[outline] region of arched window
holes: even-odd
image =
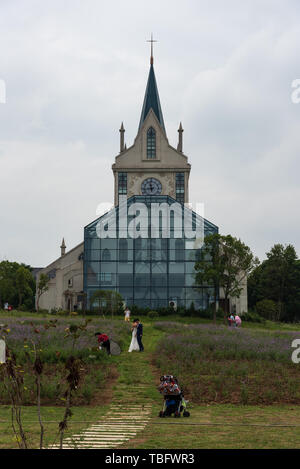
[[[152,127],[150,127],[147,132],[147,159],[155,159],[156,157],[156,132],[154,128]]]
[[[103,250],[102,257],[102,261],[105,262],[109,262],[111,259],[110,251],[107,248]]]

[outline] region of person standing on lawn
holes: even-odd
[[[131,312],[128,307],[126,307],[124,312],[125,316],[125,320],[126,322],[130,322],[130,316]]]
[[[95,335],[97,338],[99,345],[100,350],[102,347],[106,349],[107,354],[109,355],[111,354],[110,349],[110,342],[109,337],[105,334],[101,334],[100,332],[96,332]]]
[[[142,352],[144,351],[144,347],[142,343],[143,330],[143,326],[142,323],[140,323],[139,319],[135,319],[134,322],[135,323],[137,324],[137,329],[136,336],[137,340],[140,350],[140,352]]]

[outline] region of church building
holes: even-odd
[[[206,285],[196,287],[194,266],[204,236],[218,232],[218,227],[183,205],[189,203],[189,178],[191,167],[183,149],[183,129],[180,122],[176,148],[170,145],[166,132],[153,65],[153,54],[151,54],[149,75],[137,134],[132,146],[127,148],[125,144],[125,130],[122,122],[120,130],[120,152],[115,158],[112,168],[114,179],[114,208],[84,228],[84,242],[67,252],[64,239],[61,246],[61,256],[38,273],[45,273],[50,277],[49,290],[40,297],[40,307],[44,309],[59,308],[69,310],[93,308],[90,299],[96,290],[113,290],[119,292],[128,306],[133,305],[155,309],[168,306],[171,302],[178,307],[188,308],[193,303],[196,309],[206,309],[213,300],[213,292],[211,287]],[[241,296],[230,300],[230,307],[240,314],[247,311],[247,291],[246,281]],[[188,217],[193,231],[202,230],[202,237],[192,239],[184,228]],[[154,230],[152,214],[157,214],[157,225]],[[222,306],[222,291],[219,299]]]

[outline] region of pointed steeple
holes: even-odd
[[[142,126],[151,108],[156,116],[160,124],[164,131],[165,131],[163,116],[161,108],[158,90],[156,82],[153,64],[153,58],[151,55],[151,61],[150,68],[146,90],[144,100],[140,121],[139,126],[139,131]]]

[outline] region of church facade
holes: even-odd
[[[196,309],[206,309],[213,300],[213,292],[210,286],[195,286],[194,265],[205,235],[218,232],[218,227],[185,206],[189,201],[189,178],[191,167],[183,150],[183,130],[181,122],[178,131],[178,141],[176,149],[170,145],[167,137],[154,70],[153,61],[151,56],[149,76],[137,135],[132,146],[127,148],[125,144],[125,130],[122,122],[120,130],[120,150],[112,167],[114,178],[114,208],[84,228],[84,242],[67,253],[63,239],[60,258],[41,271],[49,276],[49,290],[40,297],[40,307],[45,309],[60,308],[69,310],[87,308],[92,308],[91,299],[96,290],[114,290],[119,292],[127,305],[156,308],[168,306],[170,303],[187,308],[193,303]],[[245,283],[241,297],[230,300],[230,307],[240,314],[247,311],[247,289]],[[190,222],[190,229],[188,235],[184,228],[187,218]],[[157,215],[155,229],[153,227],[153,213]],[[190,231],[201,234],[192,238]],[[222,291],[219,299],[222,305]]]

